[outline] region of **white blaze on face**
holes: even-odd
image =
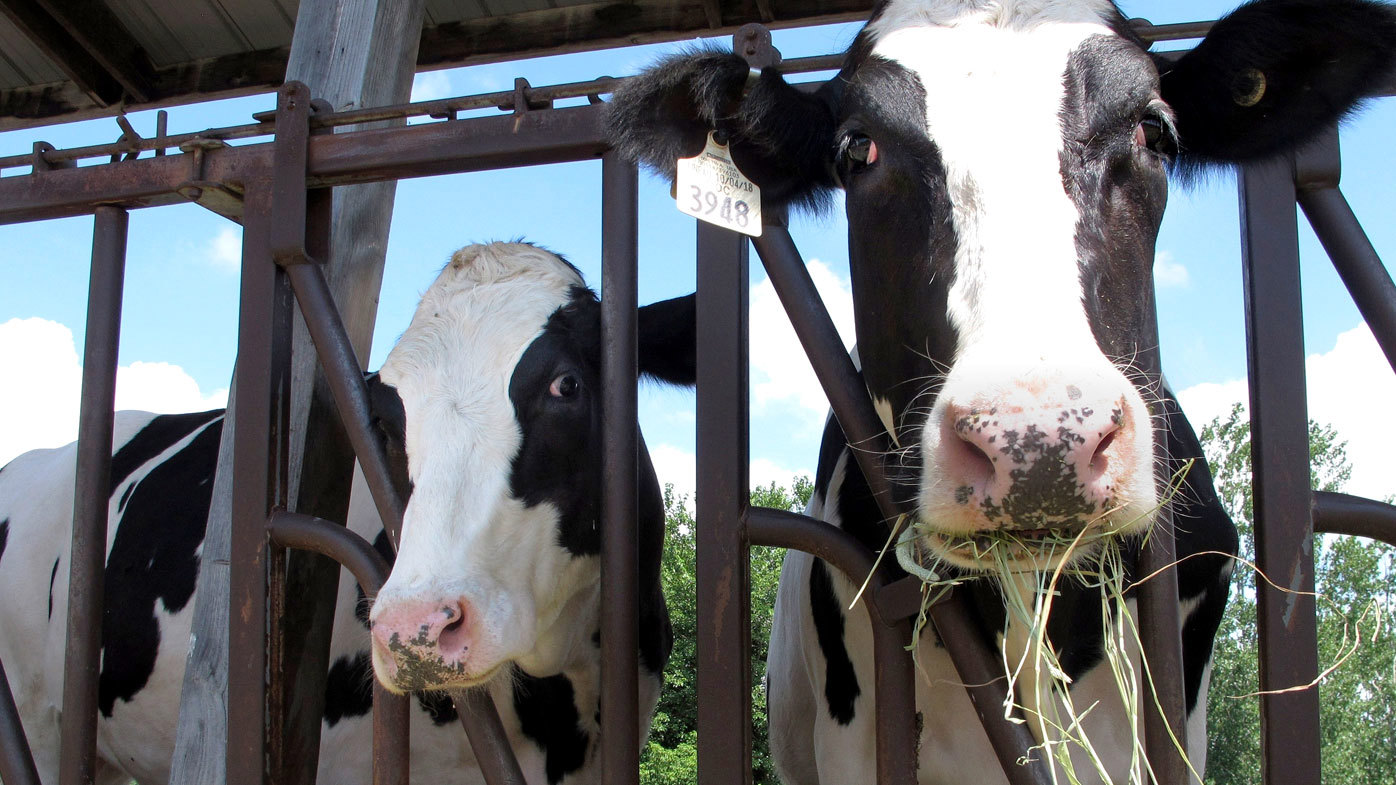
[[[922,504],[954,491],[935,485],[934,458],[948,401],[990,405],[1025,385],[1048,392],[1072,386],[1109,403],[1124,398],[1133,412],[1147,412],[1136,390],[1099,350],[1084,308],[1076,234],[1080,213],[1065,188],[1062,175],[1064,80],[1070,56],[1091,36],[1115,36],[1105,21],[1115,13],[1109,2],[931,0],[893,3],[867,27],[874,39],[873,55],[897,63],[917,75],[926,95],[927,133],[941,154],[956,240],[955,279],[948,294],[948,315],[958,334],[957,355],[922,437],[927,458]],[[1121,496],[1152,505],[1151,461],[1140,461]],[[1142,428],[1130,429],[1131,450],[1148,457],[1151,440],[1146,416]]]
[[[514,367],[555,311],[570,301],[572,287],[583,286],[579,275],[552,255],[528,245],[498,243],[461,249],[424,296],[409,327],[380,370],[381,379],[398,390],[406,415],[405,441],[413,490],[405,515],[399,552],[390,578],[375,602],[372,619],[394,604],[464,600],[479,638],[472,641],[463,672],[473,677],[536,648],[538,635],[566,599],[549,596],[549,588],[565,582],[580,566],[557,544],[557,510],[547,503],[527,508],[510,494],[511,463],[523,439],[508,389]]]

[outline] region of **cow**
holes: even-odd
[[[1108,531],[1130,562],[1158,509],[1171,498],[1180,565],[1177,569],[1189,758],[1199,775],[1206,764],[1205,712],[1212,643],[1226,601],[1237,532],[1214,495],[1204,461],[1194,465],[1178,495],[1167,491],[1168,470],[1155,460],[1155,433],[1175,459],[1202,455],[1194,433],[1163,386],[1151,384],[1134,360],[1154,346],[1152,261],[1171,171],[1182,176],[1270,158],[1305,144],[1375,91],[1393,70],[1396,15],[1387,4],[1362,0],[1258,0],[1217,22],[1203,41],[1181,57],[1153,54],[1109,0],[880,0],[845,54],[839,73],[816,89],[788,84],[776,68],[755,69],[734,53],[707,47],[670,55],[618,88],[610,104],[607,129],[618,150],[664,175],[712,142],[725,145],[738,168],[761,189],[765,205],[818,211],[844,192],[859,371],[894,445],[893,494],[915,511],[916,547],[938,564],[941,578],[988,573],[979,545],[1012,539],[1022,544],[1014,563],[1042,571],[1048,543]],[[786,785],[868,783],[874,771],[872,634],[854,582],[808,554],[790,551],[784,563],[770,643],[767,680],[772,756]],[[1073,748],[1074,776],[1083,782],[1137,778],[1132,728],[1103,660],[1100,604],[1087,613],[1081,586],[1061,583],[1047,631],[1078,710],[1093,706],[1083,724],[1101,758],[1099,769]],[[929,628],[914,643],[918,666],[918,776],[921,783],[1004,783],[1005,777],[944,649]],[[891,535],[836,421],[827,421],[809,511],[880,551]],[[1001,585],[970,579],[963,588],[990,647],[1017,663],[1024,637],[1009,624]],[[1058,738],[1050,728],[1028,722],[1040,744]],[[1068,559],[1073,566],[1097,549],[1083,547]]]
[[[493,243],[458,250],[425,294],[408,328],[378,372],[367,377],[376,428],[384,441],[394,484],[406,503],[401,542],[390,578],[371,606],[347,573],[339,585],[323,721],[319,782],[367,783],[371,769],[370,706],[374,673],[390,690],[415,693],[410,766],[417,781],[467,784],[484,781],[445,690],[472,687],[491,693],[527,780],[534,785],[599,782],[599,676],[600,302],[571,264],[541,248],[519,243]],[[205,526],[224,413],[171,414],[120,412],[115,420],[99,697],[98,745],[102,785],[167,783]],[[45,784],[56,782],[75,453],[72,446],[26,453],[0,471],[0,652]],[[672,635],[659,577],[664,510],[654,469],[642,443],[638,467],[640,744],[659,693]],[[651,378],[683,386],[694,383],[692,295],[640,308],[639,369]],[[391,560],[394,552],[357,471],[347,524]]]

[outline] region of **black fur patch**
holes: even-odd
[[[824,561],[813,559],[809,580],[811,612],[820,648],[826,662],[826,676],[825,695],[830,716],[842,725],[849,725],[855,716],[855,702],[861,692],[856,674],[844,643],[845,618],[834,592],[830,575]]]
[[[355,615],[365,630],[370,629],[369,616],[371,608],[362,586],[356,583],[356,596]],[[395,561],[395,552],[385,530],[381,530],[372,543],[374,548],[385,560],[391,566]]]
[[[1391,75],[1396,56],[1396,10],[1388,4],[1363,0],[1271,0],[1248,3],[1216,23],[1204,40],[1172,66],[1161,62],[1163,96],[1176,112],[1182,145],[1182,162],[1185,167],[1213,163],[1234,163],[1265,158],[1301,145],[1346,114]]]
[[[562,675],[543,678],[534,677],[515,667],[513,671],[514,693],[514,706],[524,734],[534,741],[545,754],[545,770],[548,783],[555,785],[568,774],[577,770],[586,762],[591,737],[579,724],[579,715],[576,708],[574,690],[569,679]]]
[[[0,521],[0,559],[3,559],[4,554],[7,544],[9,529],[9,519],[7,518]]]
[[[136,470],[193,432],[200,426],[224,414],[224,409],[195,413],[163,415],[155,417],[113,455],[110,472],[111,487],[113,492]]]
[[[199,566],[196,551],[204,536],[223,422],[210,423],[188,445],[154,468],[138,482],[118,526],[106,567],[103,631],[102,669],[99,680],[99,707],[104,716],[111,717],[117,699],[130,700],[146,683],[152,673],[160,641],[157,606],[171,613],[181,610],[193,595]],[[125,480],[132,472],[216,416],[217,412],[194,415],[167,415],[155,418],[113,457],[112,489]]]
[[[456,722],[459,718],[452,698],[448,693],[437,691],[415,693],[419,705],[423,711],[429,715],[434,725],[442,726]]]
[[[53,611],[54,595],[54,586],[57,572],[59,567],[60,559],[55,559],[53,567],[51,571],[50,582],[48,594],[47,618],[51,620]]]
[[[835,184],[829,166],[835,120],[830,87],[815,96],[788,84],[774,68],[765,69],[746,92],[749,69],[744,59],[728,51],[692,50],[665,58],[624,84],[608,103],[607,130],[614,146],[626,156],[671,177],[677,158],[698,155],[710,130],[725,133],[734,161],[743,173],[759,185],[766,204],[793,203],[816,208],[824,203]]]
[[[362,651],[352,657],[342,656],[335,660],[328,673],[325,691],[324,720],[330,728],[343,719],[368,715],[372,709],[373,685],[373,674],[370,652]]]

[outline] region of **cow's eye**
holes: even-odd
[[[1165,121],[1160,116],[1150,115],[1140,120],[1135,128],[1133,141],[1136,147],[1149,150],[1159,154],[1168,155],[1172,153],[1174,148],[1170,130]]]
[[[551,383],[549,388],[549,392],[553,397],[562,398],[570,398],[576,395],[580,388],[580,384],[577,378],[571,374],[562,374],[554,379]]]
[[[841,156],[846,163],[854,167],[867,166],[875,163],[878,157],[878,149],[876,143],[870,138],[864,135],[855,133],[847,136],[841,146]]]

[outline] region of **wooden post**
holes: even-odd
[[[409,99],[423,16],[424,0],[301,0],[286,77],[307,83],[314,97],[326,100],[336,110],[400,103]],[[204,549],[171,780],[192,785],[222,785],[225,778],[228,565],[232,451],[222,446]],[[288,607],[287,625],[300,632],[283,647],[286,662],[299,667],[287,675],[289,716],[284,718],[285,740],[296,746],[272,757],[272,774],[278,783],[314,782],[338,566],[321,557],[295,552],[287,561],[287,595],[304,600]],[[291,450],[291,497],[294,510],[333,520],[345,520],[352,469],[351,453],[322,378],[317,378],[315,355],[302,321],[297,316],[292,373]],[[361,364],[369,356],[395,191],[393,182],[338,188],[334,200],[327,278]],[[236,401],[231,401],[224,433],[231,433]],[[316,445],[307,456],[305,444]]]

